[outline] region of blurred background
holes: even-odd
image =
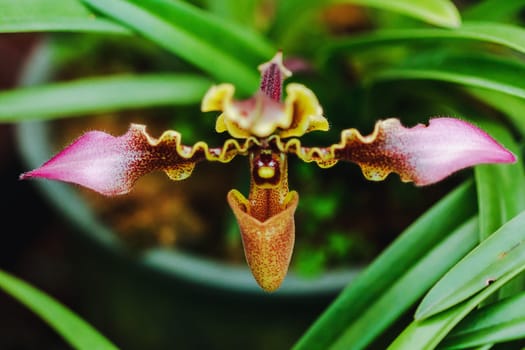
[[[0,267],[30,282],[74,307],[78,307],[78,300],[75,296],[71,269],[73,265],[71,251],[72,244],[66,223],[49,206],[34,186],[17,180],[19,175],[24,169],[16,144],[14,125],[0,124],[0,171],[2,200],[0,204],[2,208],[2,227],[0,237]],[[5,349],[67,348],[58,335],[45,325],[42,321],[16,301],[0,292],[0,348]],[[15,87],[20,72],[28,56],[41,36],[33,34],[9,34],[0,36],[0,90],[9,89]]]
[[[111,200],[67,184],[60,187],[76,193],[72,201],[62,203],[62,207],[76,207],[77,198],[93,206],[100,221],[115,230],[114,240],[124,243],[124,253],[115,254],[112,249],[80,231],[87,231],[72,223],[43,193],[39,181],[19,182],[18,176],[30,168],[19,152],[16,124],[0,124],[0,187],[3,225],[0,231],[0,267],[55,297],[124,349],[204,348],[209,349],[288,349],[350,280],[422,213],[446,193],[471,174],[470,170],[459,173],[436,186],[420,188],[401,183],[396,175],[378,183],[366,182],[357,166],[344,164],[325,170],[293,160],[290,164],[290,187],[300,193],[300,205],[296,215],[297,241],[292,264],[291,286],[285,292],[272,295],[244,290],[225,278],[222,286],[138,263],[141,253],[151,248],[180,249],[193,256],[211,258],[211,272],[216,265],[241,270],[255,287],[245,265],[238,230],[225,200],[229,188],[237,188],[246,194],[248,165],[245,159],[236,160],[227,166],[200,163],[191,179],[183,183],[169,182],[163,174],[144,177],[130,195]],[[281,37],[277,26],[267,36],[280,39],[275,45],[290,50],[289,64],[300,68],[292,80],[306,84],[317,93],[333,129],[326,134],[306,135],[307,143],[326,145],[339,139],[339,130],[355,126],[365,135],[371,131],[376,119],[399,116],[406,126],[425,121],[431,116],[484,112],[490,118],[501,119],[501,115],[476,100],[460,87],[432,80],[413,81],[405,77],[368,84],[365,80],[381,69],[396,68],[422,63],[434,68],[459,52],[468,73],[471,66],[471,55],[475,50],[508,54],[491,43],[472,43],[456,46],[456,42],[416,40],[413,46],[382,44],[382,37],[371,40],[370,48],[358,40],[338,53],[338,41],[375,28],[426,28],[430,26],[404,16],[347,5],[335,5],[315,12],[315,16],[296,23]],[[53,34],[53,44],[61,63],[68,62],[58,73],[59,80],[124,73],[203,73],[194,66],[142,37],[109,37],[78,34]],[[187,144],[203,139],[216,144],[225,138],[212,132],[215,115],[203,115],[196,105],[102,113],[52,122],[55,152],[85,130],[96,128],[118,135],[124,133],[130,122],[148,123],[148,129],[155,138],[167,127],[181,131]],[[69,347],[44,322],[0,291],[0,349],[61,349]],[[0,91],[15,87],[29,57],[38,58],[44,34],[1,34],[0,39]],[[271,19],[270,2],[261,1],[252,18],[238,17],[238,22],[265,32]],[[341,269],[344,273],[329,287],[316,290],[319,278]],[[467,8],[476,1],[456,1],[459,8]],[[326,51],[326,58],[316,49],[327,41]],[[195,1],[213,8],[219,1]],[[478,75],[486,71],[480,62]]]

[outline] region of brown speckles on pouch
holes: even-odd
[[[231,191],[228,195],[228,201],[237,219],[240,228],[247,262],[258,284],[266,291],[270,292],[275,290],[280,286],[286,275],[292,254],[295,237],[294,213],[298,203],[298,195],[294,192],[290,193],[292,197],[287,207],[279,213],[262,222],[252,217],[243,210],[244,202],[238,197],[238,193]]]

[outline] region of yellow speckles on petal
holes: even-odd
[[[387,171],[382,171],[378,169],[374,168],[371,168],[363,167],[362,172],[366,179],[372,181],[382,181],[388,176],[389,172]]]
[[[180,163],[175,166],[176,167],[168,168],[164,170],[166,174],[171,180],[178,181],[183,180],[191,176],[192,173],[195,166],[195,163]]]

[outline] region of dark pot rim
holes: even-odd
[[[79,228],[79,233],[112,252],[129,256],[140,266],[161,272],[167,276],[175,277],[201,286],[253,295],[267,295],[256,283],[247,266],[243,267],[226,264],[209,258],[194,255],[173,249],[161,248],[152,248],[139,255],[129,253],[116,234],[99,220],[80,196],[74,189],[72,185],[44,180],[36,180],[35,183],[48,200],[73,224]],[[291,270],[279,290],[272,294],[278,297],[302,297],[326,295],[335,295],[354,279],[363,267],[358,266],[328,271],[315,278],[301,278]],[[53,150],[49,141],[49,123],[45,121],[31,121],[17,124],[16,129],[17,142],[20,154],[28,169],[36,168],[53,155]],[[27,86],[41,84],[49,80],[53,74],[52,57],[53,53],[49,43],[44,41],[33,52],[27,62],[20,79],[20,85]]]

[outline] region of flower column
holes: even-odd
[[[282,65],[282,56],[279,52],[271,61],[260,66],[261,76],[260,90],[251,99],[237,103],[236,107],[224,108],[224,104],[216,109],[206,104],[208,100],[204,99],[203,107],[205,111],[214,109],[229,110],[242,126],[238,129],[251,130],[255,134],[246,136],[257,136],[257,147],[249,152],[251,178],[248,200],[237,190],[230,191],[227,198],[239,224],[246,259],[256,281],[265,291],[274,291],[280,286],[286,275],[291,258],[295,239],[294,213],[298,203],[298,195],[296,191],[289,192],[288,185],[287,155],[269,142],[269,134],[273,132],[277,125],[284,129],[289,129],[292,119],[282,118],[285,106],[281,103],[283,80],[291,73]],[[222,115],[218,121],[218,131],[223,131],[228,128],[219,124],[226,118],[235,128],[235,123],[230,116]]]

